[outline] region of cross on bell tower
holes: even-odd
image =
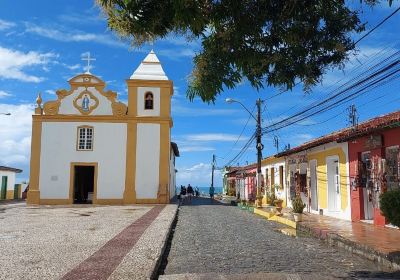
[[[83,54],[82,59],[80,60],[87,61],[86,71],[85,74],[91,74],[90,71],[90,69],[93,67],[90,65],[90,61],[94,61],[96,60],[95,58],[91,58],[90,53],[91,52],[85,52],[87,53]],[[86,54],[86,58],[85,56]]]

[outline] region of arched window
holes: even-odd
[[[153,94],[151,92],[147,92],[145,95],[145,110],[152,110],[154,107],[154,101]]]

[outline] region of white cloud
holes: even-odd
[[[5,113],[12,113],[8,116],[0,115],[0,165],[8,165],[25,169],[27,169],[29,165],[30,153],[31,135],[32,115],[34,108],[32,105],[20,105],[0,104],[0,112]]]
[[[81,65],[80,64],[70,65],[64,63],[63,66],[67,68],[72,71],[81,68]]]
[[[184,58],[193,58],[195,55],[195,51],[191,48],[179,48],[181,49],[174,47],[176,48],[166,49],[161,49],[157,50],[157,55],[166,57],[172,60],[178,60]]]
[[[31,82],[38,83],[45,79],[44,78],[29,74],[25,72],[27,68],[40,65],[40,66],[47,65],[51,58],[57,57],[57,55],[53,53],[40,53],[32,51],[25,53],[15,50],[4,48],[0,46],[0,78],[7,79],[13,79],[26,82]]]
[[[79,13],[63,14],[58,16],[58,17],[61,21],[76,24],[86,24],[84,25],[91,24],[98,24],[103,22],[103,20],[99,14],[99,12],[95,15],[91,13],[91,10],[87,10],[82,13],[78,14]]]
[[[195,134],[185,135],[185,139],[189,141],[221,141],[225,142],[237,141],[239,135],[232,134],[216,133],[207,133],[205,134]],[[239,141],[243,141],[248,139],[248,137],[242,136]]]
[[[0,31],[6,30],[16,26],[16,24],[12,22],[7,21],[0,19]]]
[[[194,186],[205,187],[210,185],[211,179],[211,164],[202,163],[198,163],[190,167],[181,167],[183,168],[178,167],[177,169],[178,171],[176,176],[177,180],[177,186],[182,185],[186,185],[189,183]],[[220,186],[222,182],[221,177],[221,172],[215,169],[214,176],[214,181],[216,186]]]
[[[12,95],[4,91],[0,90],[0,99],[8,97],[11,97]]]
[[[84,33],[81,31],[74,31],[58,30],[53,27],[53,28],[44,27],[28,23],[27,22],[26,27],[26,32],[38,35],[40,36],[58,41],[67,42],[92,42],[115,47],[119,47],[128,48],[129,46],[114,36],[110,34],[104,34]]]
[[[216,149],[212,147],[198,146],[193,146],[187,145],[189,146],[184,145],[182,146],[180,146],[179,149],[180,152],[198,152],[213,151]]]
[[[177,46],[190,46],[194,48],[200,48],[201,44],[199,40],[186,40],[188,39],[182,36],[177,36],[171,35],[161,40],[161,42],[163,42]]]
[[[172,102],[172,112],[173,116],[184,116],[197,117],[218,116],[230,116],[235,114],[240,111],[239,110],[233,109],[221,109],[211,108],[211,107],[203,109],[204,108],[195,108],[192,106],[186,106],[181,104],[183,103],[179,100],[181,96],[182,95],[178,95],[175,99],[173,95]]]
[[[52,90],[48,89],[50,90],[45,90],[45,94],[46,93],[50,95],[55,95],[56,94],[54,90]]]

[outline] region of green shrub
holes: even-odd
[[[382,213],[388,221],[389,222],[394,225],[400,227],[400,190],[391,190],[381,194],[380,199],[380,209]]]
[[[305,202],[304,204],[300,196],[296,196],[295,199],[292,200],[292,205],[294,214],[295,213],[301,213],[299,214],[303,213],[303,211],[306,206]]]

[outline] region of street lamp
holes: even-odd
[[[239,101],[235,100],[231,98],[226,98],[226,103],[230,104],[235,102],[240,104],[256,121],[256,133],[257,141],[256,145],[257,151],[257,199],[256,207],[262,207],[261,184],[262,177],[261,168],[262,152],[263,146],[261,142],[261,107],[262,101],[260,98],[256,101],[257,109],[257,117],[254,116],[248,109],[244,104]]]
[[[12,114],[10,113],[0,113],[0,115],[7,115],[8,116]]]

